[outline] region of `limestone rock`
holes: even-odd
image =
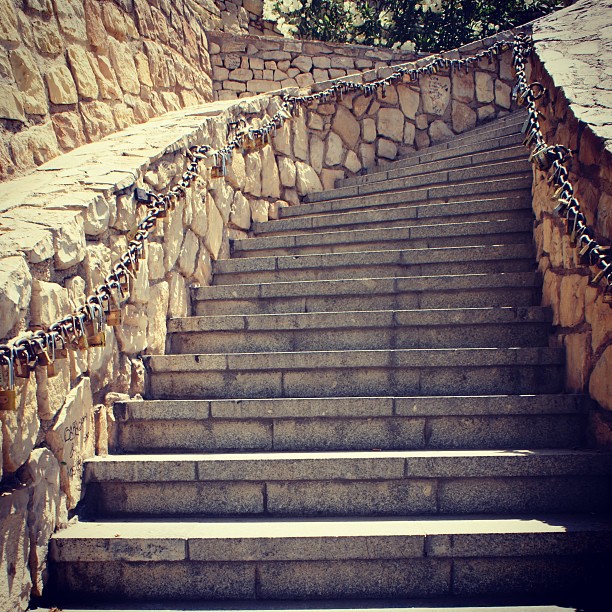
[[[6,338],[10,332],[16,325],[28,306],[32,287],[32,277],[25,258],[21,256],[13,256],[0,259],[0,338]]]
[[[16,401],[17,411],[0,411],[0,420],[2,424],[2,436],[3,470],[4,475],[15,472],[25,462],[32,451],[37,441],[40,424],[37,406],[37,389],[35,376],[31,375],[29,379],[15,378]]]
[[[581,393],[588,384],[588,366],[590,359],[589,351],[590,345],[590,333],[571,333],[566,335],[563,339],[565,346],[565,368],[566,372],[565,379],[565,387],[567,391]]]
[[[393,142],[384,138],[380,138],[377,143],[377,156],[380,158],[391,160],[395,159],[397,155],[397,145]]]
[[[227,166],[227,172],[226,179],[230,184],[230,185],[236,189],[241,190],[245,187],[246,177],[246,169],[245,156],[237,152],[236,151],[232,157],[231,162]]]
[[[249,203],[251,211],[251,216],[254,222],[264,222],[268,221],[269,202],[265,200],[251,200]]]
[[[372,144],[361,144],[359,148],[361,162],[363,167],[367,169],[370,169],[374,167],[376,154],[375,150],[375,146]],[[406,126],[410,125],[408,122]]]
[[[415,135],[415,143],[417,150],[421,150],[427,147],[429,147],[430,143],[430,139],[428,134],[426,130],[422,130],[418,129]]]
[[[11,147],[16,166],[23,168],[31,167],[34,165],[39,165],[60,154],[58,143],[51,121],[48,121],[42,124],[34,126],[15,134],[11,141]]]
[[[59,521],[61,499],[60,494],[60,465],[49,449],[41,448],[33,451],[28,460],[20,472],[20,480],[27,483],[31,491],[31,499],[28,511],[28,524],[30,543],[30,551],[29,560],[33,586],[33,595],[42,596],[43,587],[47,577],[47,555],[50,538],[57,526]]]
[[[343,151],[343,146],[341,138],[335,132],[330,132],[327,139],[327,149],[325,159],[326,165],[331,166],[337,165],[341,163]]]
[[[208,222],[208,230],[205,239],[205,245],[212,258],[216,260],[219,254],[223,238],[223,219],[214,202],[213,198],[208,193],[206,202],[206,206]]]
[[[320,173],[322,168],[323,163],[324,147],[324,143],[322,139],[316,134],[312,134],[310,137],[310,163],[317,173]]]
[[[487,103],[494,101],[494,82],[492,76],[485,72],[475,72],[476,98],[479,102]]]
[[[262,164],[260,154],[255,152],[256,153],[249,153],[246,157],[246,178],[244,187],[245,191],[257,197],[261,196],[261,172]]]
[[[167,317],[169,301],[169,286],[167,282],[161,282],[151,287],[150,292],[150,298],[147,307],[147,318],[148,322],[147,335],[147,341],[148,349],[151,354],[165,354],[165,347],[167,324]]]
[[[375,142],[377,134],[376,123],[373,118],[364,118],[362,121],[362,140],[367,143]],[[403,116],[402,118],[402,124],[403,122]]]
[[[50,230],[35,224],[5,217],[2,220],[3,233],[0,237],[0,250],[8,253],[12,251],[24,253],[28,262],[35,264],[46,260],[53,257],[54,253],[53,248],[53,237]]]
[[[51,119],[58,143],[62,150],[69,151],[86,143],[83,124],[81,117],[77,112],[66,112],[64,113],[52,113]]]
[[[398,86],[398,92],[400,107],[406,118],[414,120],[417,112],[420,100],[420,93],[406,86]]]
[[[585,300],[585,293],[588,282],[588,277],[575,274],[570,274],[562,278],[560,286],[560,325],[563,327],[572,327],[578,324],[584,320]]]
[[[275,151],[283,154],[289,157],[293,157],[291,142],[291,128],[290,123],[286,123],[279,129],[278,129],[273,137],[273,143]]]
[[[25,122],[24,110],[21,95],[20,93],[14,90],[14,88],[7,85],[0,85],[0,118]]]
[[[170,275],[169,288],[169,298],[168,315],[171,317],[186,317],[189,313],[189,291],[185,280],[178,272],[174,272]]]
[[[55,361],[55,376],[49,377],[46,368],[36,368],[36,374],[38,415],[40,419],[47,420],[53,419],[63,404],[64,399],[70,388],[71,376],[69,360],[60,360]]]
[[[95,436],[93,403],[90,379],[85,376],[68,394],[56,421],[51,429],[47,432],[46,441],[55,456],[60,462],[60,483],[62,491],[67,495],[68,509],[74,508],[81,498],[83,461],[94,455],[95,449]]]
[[[106,50],[108,42],[108,36],[102,22],[101,11],[101,4],[95,0],[84,0],[85,13],[86,31],[89,42],[96,50]]]
[[[477,118],[477,113],[467,105],[453,99],[452,104],[452,109],[451,114],[453,130],[457,133],[460,133],[472,129],[476,126]]]
[[[0,0],[0,41],[7,43],[17,43],[21,42],[18,30],[17,29],[17,17],[14,4],[11,0]]]
[[[237,191],[234,195],[231,214],[229,221],[235,227],[247,230],[251,227],[251,210],[249,202],[241,192]],[[278,185],[278,180],[276,184]]]
[[[98,84],[100,96],[104,99],[117,99],[121,98],[121,91],[115,74],[109,59],[107,57],[100,55],[96,57],[88,53],[90,65],[96,77]]]
[[[386,137],[397,142],[401,142],[403,139],[404,117],[403,113],[399,109],[393,108],[383,108],[378,112],[377,125],[377,130],[379,135]]]
[[[211,285],[212,279],[212,259],[201,240],[201,244],[196,263],[196,268],[194,274],[194,279],[198,285],[203,286]]]
[[[0,600],[3,604],[3,610],[9,612],[26,610],[29,606],[30,592],[32,585],[29,567],[30,539],[27,524],[27,514],[30,497],[28,488],[21,488],[0,493],[0,575],[4,577],[0,585]]]
[[[337,181],[343,179],[345,176],[344,170],[338,169],[334,170],[330,169],[323,169],[321,175],[321,179],[323,186],[323,190],[329,190],[334,189]]]
[[[612,410],[612,346],[608,346],[598,360],[591,374],[589,382],[589,396],[596,401],[605,409]]]
[[[495,106],[489,104],[489,105],[479,107],[476,112],[477,112],[478,123],[482,123],[494,118],[496,114]]]
[[[511,105],[511,87],[502,81],[498,79],[495,82],[495,100],[496,104],[506,109],[510,109]]]
[[[351,151],[348,151],[347,156],[344,163],[344,167],[353,173],[357,173],[362,167],[361,163],[355,152]]]
[[[110,249],[103,244],[99,243],[87,245],[84,262],[86,285],[86,292],[92,293],[104,282],[104,278],[111,272],[111,254]]]
[[[305,118],[305,114],[303,111],[301,114],[294,118],[292,125],[293,141],[293,151],[296,158],[306,162],[309,160],[308,133]]]
[[[73,45],[68,48],[67,53],[68,61],[79,95],[84,98],[98,98],[99,90],[95,75],[91,67],[86,51],[81,46]]]
[[[450,102],[450,78],[438,75],[430,75],[421,79],[421,92],[423,107],[423,112],[440,116],[444,114]]]
[[[180,249],[184,238],[183,215],[184,202],[179,202],[174,210],[169,213],[165,223],[163,235],[164,235],[163,248],[164,246],[164,265],[166,272],[172,270],[180,254]]]
[[[165,277],[165,269],[163,261],[163,246],[158,243],[149,243],[148,250],[148,261],[149,281],[156,281]]]
[[[346,107],[339,105],[332,121],[332,129],[342,140],[349,148],[355,147],[359,139],[361,129],[359,123],[352,114]]]
[[[262,149],[261,154],[262,165],[261,174],[261,196],[265,197],[278,198],[280,197],[280,180],[278,167],[276,163],[276,159],[270,146],[267,146]]]
[[[462,70],[457,70],[452,73],[452,98],[460,102],[467,103],[472,102],[474,98],[474,73],[471,69],[468,73]]]
[[[37,21],[36,24],[32,31],[37,50],[42,54],[55,56],[61,53],[64,47],[64,43],[59,32],[59,29],[54,21],[47,22],[41,21]]]
[[[87,38],[87,33],[85,20],[84,6],[82,0],[54,0],[57,18],[62,32],[69,37],[78,41],[84,42]]]
[[[124,308],[122,319],[122,324],[114,329],[120,350],[127,355],[135,355],[144,351],[147,346],[147,304],[134,304],[128,303]]]
[[[444,142],[444,141],[448,140],[454,136],[453,132],[447,125],[447,124],[440,120],[435,120],[430,124],[428,133],[432,143]]]
[[[97,100],[80,104],[81,113],[83,118],[85,131],[88,137],[92,141],[96,141],[116,130],[116,124],[110,107],[103,102]]]
[[[406,120],[404,127],[403,140],[404,144],[409,145],[413,145],[414,143],[416,130],[415,125]]]
[[[280,173],[280,180],[282,185],[286,187],[294,187],[296,183],[296,172],[295,165],[293,161],[287,157],[280,157],[278,160],[278,165]]]
[[[58,284],[34,279],[32,285],[30,307],[30,319],[32,324],[47,327],[67,315],[71,313],[71,306],[67,289]],[[107,248],[102,245],[99,246]]]
[[[211,185],[211,190],[214,185],[214,200],[217,208],[221,214],[224,223],[227,223],[229,219],[234,198],[234,189],[225,181],[222,180],[215,183],[217,184]]]
[[[318,176],[313,168],[304,162],[296,161],[296,179],[297,191],[299,195],[304,195],[317,192],[322,190],[322,185]]]
[[[136,67],[131,50],[125,43],[121,43],[113,38],[109,38],[109,45],[110,57],[119,83],[124,92],[131,93],[136,95],[140,93],[140,83]]]
[[[13,50],[10,54],[10,60],[15,80],[22,96],[23,106],[26,113],[33,114],[42,115],[46,114],[48,107],[44,84],[37,65],[31,53],[23,47]]]
[[[282,208],[290,206],[288,202],[280,200],[278,200],[275,202],[270,204],[269,209],[269,219],[276,220],[280,218],[280,214],[279,212]]]

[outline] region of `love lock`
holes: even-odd
[[[106,343],[105,332],[103,331],[104,323],[104,315],[102,306],[91,301],[87,306],[88,316],[85,322],[85,330],[87,341],[89,347],[104,347]]]
[[[12,356],[12,350],[10,355],[3,353],[0,356],[0,410],[9,411],[14,411],[17,409],[16,394],[14,380],[14,372]],[[3,371],[6,367],[7,373],[7,378],[5,379]]]

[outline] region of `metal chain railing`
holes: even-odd
[[[562,145],[547,146],[540,131],[535,103],[541,96],[543,89],[539,83],[527,84],[525,76],[525,60],[531,49],[531,42],[526,36],[516,36],[512,42],[501,40],[467,58],[455,59],[439,56],[422,66],[414,68],[399,66],[390,76],[366,84],[340,80],[324,91],[305,95],[281,95],[282,102],[277,112],[256,128],[248,128],[245,121],[233,122],[234,134],[224,147],[214,150],[208,145],[196,145],[184,152],[190,163],[176,185],[162,192],[154,193],[139,188],[134,191],[137,202],[147,205],[147,214],[129,235],[128,248],[95,292],[85,299],[85,305],[45,329],[26,333],[0,346],[0,410],[16,410],[15,377],[28,378],[36,367],[46,368],[48,377],[56,375],[55,362],[68,357],[68,350],[81,350],[105,345],[105,325],[120,326],[122,300],[130,293],[130,283],[139,267],[139,260],[143,258],[145,243],[160,218],[166,217],[197,178],[201,160],[212,160],[211,178],[219,178],[226,174],[228,164],[235,150],[253,150],[264,146],[275,132],[299,112],[300,107],[319,101],[340,100],[345,93],[360,92],[368,97],[380,89],[384,98],[386,87],[401,80],[417,81],[421,76],[435,74],[441,69],[469,71],[470,67],[484,59],[492,59],[505,50],[513,48],[513,61],[518,80],[515,93],[518,102],[528,108],[525,145],[535,145],[530,157],[542,168],[553,169],[552,181],[558,186],[559,205],[556,210],[565,215],[571,227],[571,237],[581,244],[581,256],[587,256],[590,264],[601,269],[592,281],[596,285],[604,276],[607,280],[606,296],[611,296],[612,266],[603,247],[595,239],[576,200],[564,165],[571,155]]]
[[[566,166],[572,159],[572,152],[568,147],[558,144],[550,145],[546,143],[539,124],[539,112],[536,107],[536,102],[544,97],[545,89],[540,82],[526,83],[525,63],[531,48],[530,40],[522,36],[522,44],[515,44],[513,48],[513,62],[517,79],[515,94],[518,103],[528,108],[528,116],[522,130],[526,135],[524,144],[532,149],[529,159],[541,170],[549,173],[548,182],[556,187],[553,198],[558,203],[553,212],[565,221],[565,229],[570,237],[570,245],[578,248],[581,263],[594,267],[596,271],[589,281],[590,286],[597,286],[603,279],[606,283],[604,288],[603,301],[612,307],[612,260],[609,253],[609,246],[602,245],[598,240],[593,229],[587,225],[587,220],[574,193],[574,188],[569,178],[569,172]]]

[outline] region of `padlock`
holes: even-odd
[[[29,379],[35,363],[31,361],[29,356],[28,356],[27,352],[20,355],[15,351],[14,360],[14,373],[15,377],[26,379]]]
[[[122,313],[120,305],[120,297],[111,291],[108,295],[108,299],[106,313],[106,324],[113,327],[119,327],[122,323]]]
[[[598,286],[599,282],[604,276],[612,274],[612,263],[608,263],[597,273],[589,280],[588,284],[591,286]]]
[[[72,336],[69,341],[69,348],[72,350],[86,350],[89,348],[85,332],[82,315],[81,316],[72,316]]]
[[[53,344],[53,348],[56,360],[61,359],[66,359],[68,356],[68,349],[65,338],[60,332],[52,332],[51,336]],[[61,347],[57,345],[58,340],[61,341],[62,346]]]
[[[34,338],[32,343],[32,347],[36,358],[36,367],[42,367],[46,368],[50,364],[52,363],[52,359],[46,347],[42,338]]]
[[[0,361],[0,410],[11,411],[15,411],[17,408],[16,393],[14,386],[14,377],[13,362],[11,356],[6,355],[2,355],[2,361]],[[5,381],[2,371],[6,366],[9,380]]]
[[[99,304],[89,303],[87,308],[89,315],[84,325],[87,339],[88,347],[105,347],[105,333],[103,330],[104,321],[103,320],[103,309]]]

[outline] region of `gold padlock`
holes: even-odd
[[[17,410],[16,392],[14,388],[14,377],[13,362],[11,357],[6,355],[2,355],[2,361],[0,361],[0,410],[11,411]],[[4,376],[2,371],[5,366],[8,371],[8,381],[4,381]]]
[[[61,333],[57,332],[53,332],[51,335],[53,346],[53,351],[55,356],[55,360],[64,359],[68,358],[68,349],[65,338]],[[62,345],[61,347],[56,344],[59,339]]]
[[[211,167],[211,178],[214,179],[221,178],[225,176],[225,174],[224,167],[220,165],[216,165]]]
[[[89,317],[85,322],[85,329],[87,341],[89,347],[105,347],[105,333],[103,330],[103,312],[102,308],[99,304],[91,303],[88,305]]]
[[[26,379],[30,379],[30,375],[33,368],[33,364],[30,359],[28,355],[19,355],[15,352],[14,369],[14,373],[15,377]]]

